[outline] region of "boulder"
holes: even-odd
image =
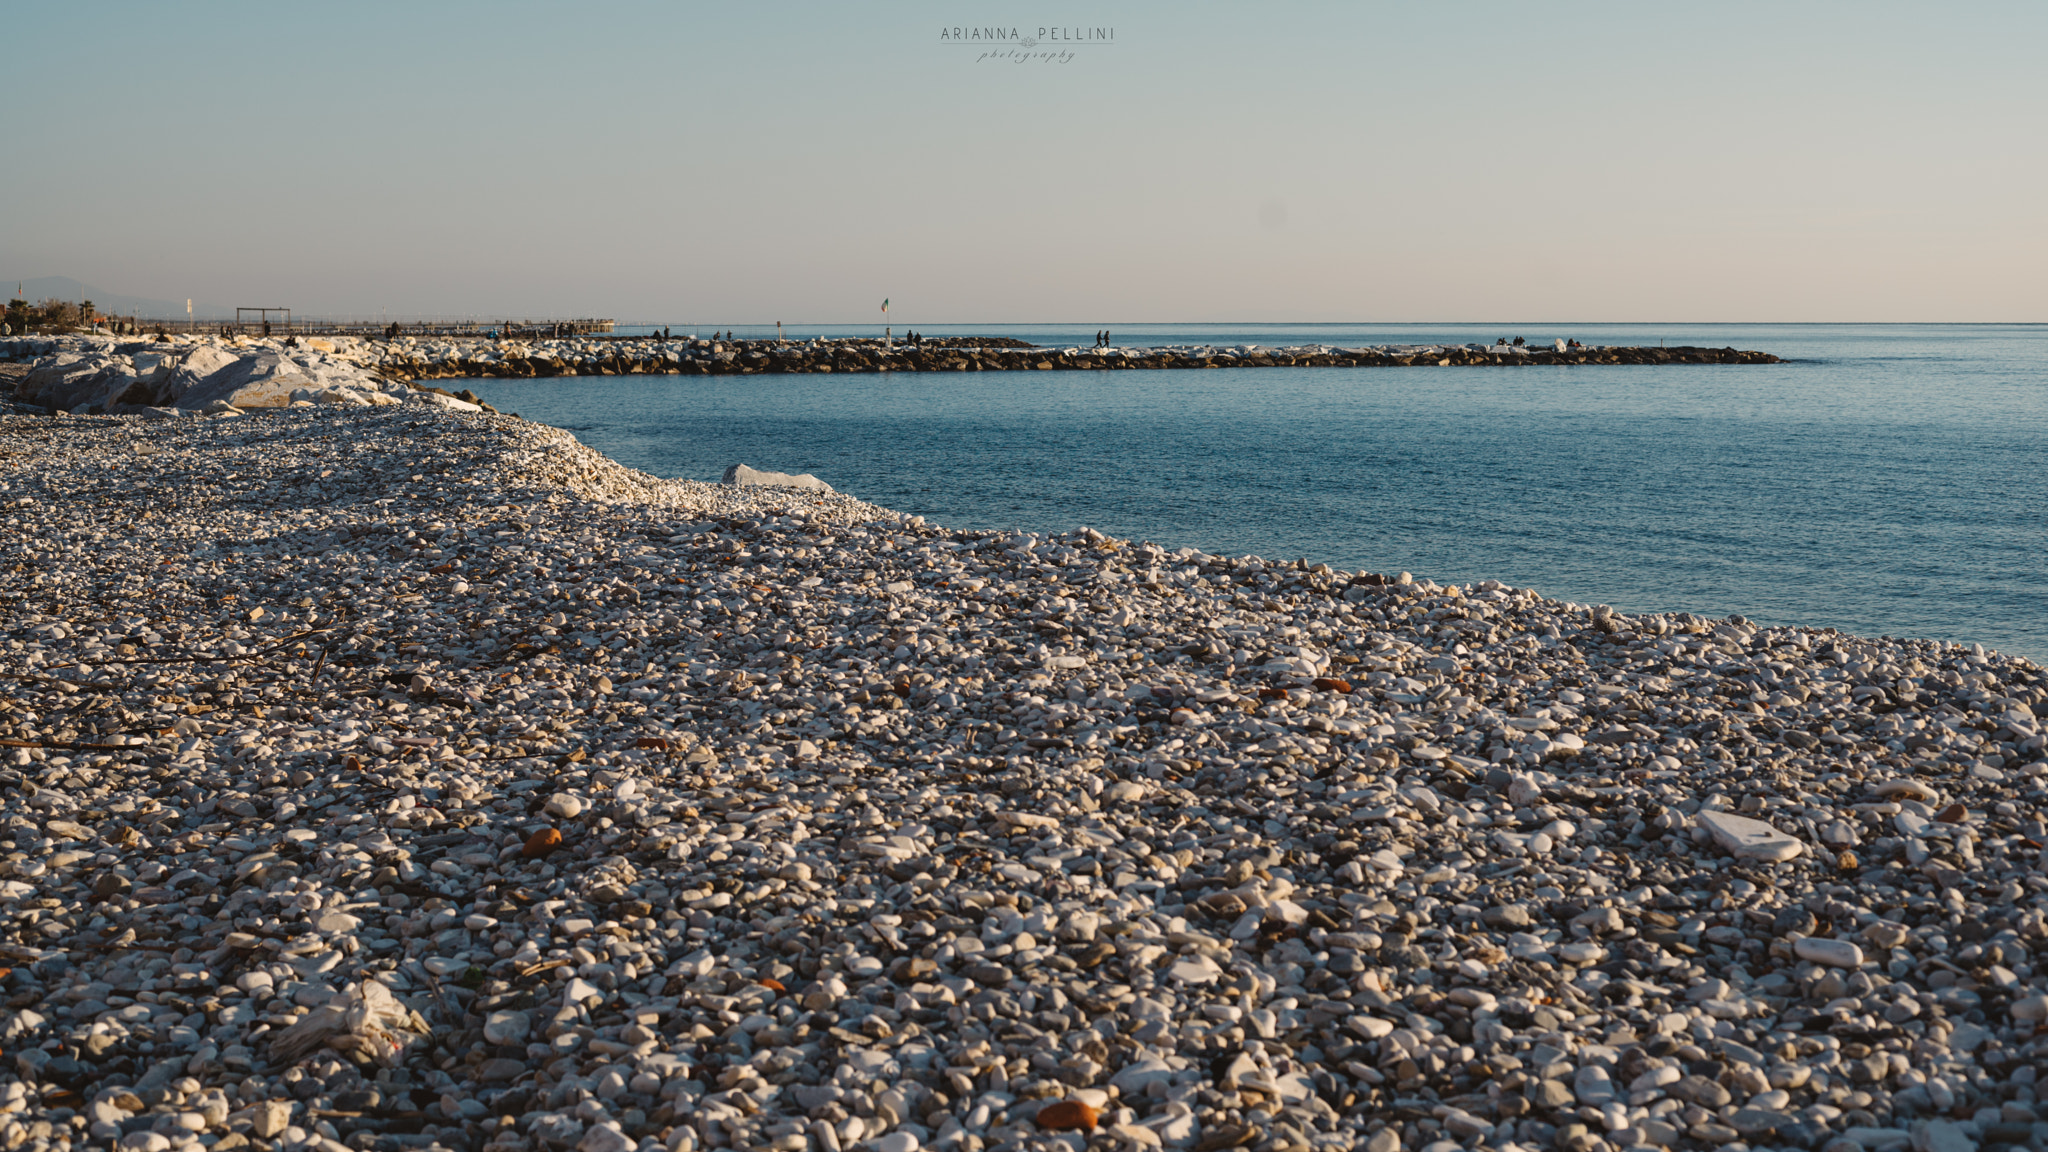
[[[829,485],[809,473],[796,475],[757,470],[736,462],[726,470],[722,478],[722,483],[735,486],[768,486],[812,489],[828,492],[834,491]]]
[[[139,351],[131,357],[134,373],[139,380],[146,382],[159,393],[178,363],[178,357],[170,349]]]
[[[201,345],[191,349],[171,371],[164,389],[164,401],[175,403],[194,387],[203,386],[223,372],[233,367],[240,359],[233,351],[214,345]]]
[[[152,377],[138,377],[131,362],[119,356],[61,354],[39,363],[23,380],[16,393],[17,401],[72,412],[84,409],[104,410],[118,404],[150,405],[159,402],[159,386]]]
[[[318,387],[347,387],[363,389],[375,389],[381,382],[361,366],[348,360],[302,351],[290,358],[298,371],[314,380]]]
[[[407,399],[412,402],[427,404],[455,411],[474,412],[483,411],[479,405],[467,402],[442,392],[418,390],[408,394]]]
[[[338,386],[316,389],[304,388],[293,391],[290,396],[292,402],[305,402],[315,404],[334,404],[356,406],[385,406],[398,404],[402,402],[398,397],[381,392],[346,386]]]
[[[172,397],[180,408],[203,408],[217,401],[224,401],[239,409],[289,406],[294,390],[318,386],[318,382],[303,372],[298,364],[275,350],[260,349],[202,375],[194,370],[196,361],[201,367],[215,363],[215,357],[200,358],[200,353],[210,350],[201,348],[171,377],[174,389],[183,377],[190,382]]]

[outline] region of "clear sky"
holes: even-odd
[[[0,108],[0,275],[70,275],[109,292],[223,304],[285,304],[304,314],[602,315],[655,323],[843,322],[871,317],[885,295],[902,322],[1302,320],[2048,321],[2047,5],[2028,3],[1413,4],[971,3],[494,3],[10,4],[0,10],[8,95]],[[942,27],[1114,29],[1114,44],[1078,46],[1067,62],[985,60],[976,46],[941,42]]]

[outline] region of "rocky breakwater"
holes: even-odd
[[[583,339],[535,342],[402,340],[385,347],[377,370],[399,379],[648,375],[737,375],[795,373],[1195,369],[1237,367],[1341,367],[1740,364],[1778,363],[1777,356],[1735,349],[1602,347],[1561,350],[1480,346],[1296,347],[1038,348],[984,338],[955,338],[918,347],[872,340],[752,341]]]
[[[322,404],[377,406],[414,402],[477,410],[487,407],[474,394],[413,387],[380,374],[365,342],[348,338],[260,340],[214,338],[128,341],[99,337],[0,340],[0,360],[30,366],[15,382],[13,402],[22,409],[77,414],[175,415],[181,413]]]
[[[550,428],[412,406],[290,409],[178,421],[4,418],[0,590],[5,609],[0,944],[8,957],[0,1142],[12,1148],[636,1150],[1194,1149],[1804,1149],[1861,1152],[2037,1148],[2048,992],[2041,668],[1974,648],[1565,603],[1487,580],[1461,587],[1069,532],[1049,537],[948,530],[820,490],[663,482],[622,469]]]

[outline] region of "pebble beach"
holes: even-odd
[[[916,1152],[1760,1149],[1943,1152],[2043,1146],[2035,1067],[2048,1050],[2048,940],[2042,668],[1980,648],[1562,602],[1491,580],[1445,587],[1398,570],[1354,571],[1103,536],[955,531],[817,487],[667,481],[623,468],[557,430],[310,360],[178,383],[215,414],[155,408],[185,369],[106,352],[47,386],[129,416],[0,416],[0,675],[4,797],[0,1149],[76,1149]]]

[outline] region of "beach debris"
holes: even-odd
[[[280,1064],[294,1064],[322,1048],[388,1068],[401,1064],[406,1047],[430,1031],[423,1018],[400,1002],[385,984],[372,980],[348,985],[341,993],[278,1033],[269,1043],[269,1057]]]

